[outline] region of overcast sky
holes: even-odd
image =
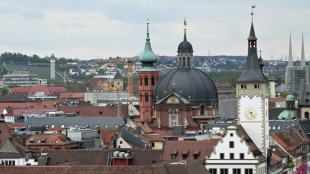
[[[117,57],[115,56],[130,57],[138,55],[143,51],[146,33],[146,14],[150,14],[150,34],[153,51],[159,55],[175,56],[178,44],[183,40],[183,17],[187,17],[187,32],[188,40],[192,43],[195,55],[247,55],[247,38],[249,33],[251,20],[251,6],[255,4],[254,15],[254,23],[258,44],[258,49],[262,50],[262,58],[267,59],[277,59],[288,55],[288,44],[290,31],[292,35],[293,53],[296,60],[301,55],[301,33],[304,32],[306,60],[310,61],[310,4],[309,0],[213,0],[51,0],[0,0],[0,52],[18,52],[29,55],[36,54],[40,56],[45,56],[54,53],[56,57],[61,57],[85,59]]]

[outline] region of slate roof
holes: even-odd
[[[264,75],[260,66],[257,53],[257,48],[255,47],[249,47],[248,49],[248,53],[245,69],[242,74],[242,75],[235,81],[239,83],[246,82],[261,82],[265,83],[269,81],[268,80]],[[253,24],[252,22],[250,33],[248,40],[251,41],[255,41],[256,43],[257,38],[256,38]]]
[[[286,108],[271,107],[269,107],[269,120],[274,120],[278,119],[278,117],[282,112],[286,110]]]
[[[300,128],[304,131],[302,131],[304,134],[305,135],[310,139],[310,120],[306,119],[302,120],[300,120],[299,122],[300,124]]]
[[[0,103],[12,102],[16,103],[15,102],[21,103],[19,102],[32,102],[33,100],[25,96],[17,94],[12,94],[14,95],[7,95],[0,97]]]
[[[237,103],[238,103],[237,99],[227,99],[229,100],[224,99],[220,99],[219,102],[219,111],[218,115],[219,115],[221,119],[236,119],[238,114],[237,111]]]
[[[143,148],[148,145],[148,143],[144,141],[140,138],[139,138],[131,133],[131,132],[128,131],[127,128],[123,127],[120,132],[121,137],[128,143],[133,144],[141,148]]]
[[[216,87],[214,83],[210,77],[204,72],[198,69],[194,68],[179,68],[174,69],[167,73],[161,78],[159,80],[154,90],[153,98],[153,102],[156,102],[156,97],[160,100],[166,97],[165,91],[167,91],[167,94],[171,94],[173,91],[173,83],[176,83],[175,88],[176,92],[182,91],[182,96],[187,99],[191,95],[191,104],[194,106],[198,106],[203,103],[209,106],[211,106],[218,103],[218,96]]]
[[[121,118],[113,117],[54,117],[34,118],[32,117],[27,119],[24,125],[26,128],[30,125],[49,125],[50,128],[52,124],[56,127],[61,127],[63,124],[65,128],[66,127],[75,126],[75,125],[84,126],[88,125],[90,128],[94,128],[98,125],[101,129],[118,129],[114,126],[118,125],[120,127],[124,125],[125,123],[124,119],[120,117]],[[104,127],[108,124],[108,128]]]
[[[123,79],[123,78],[119,71],[118,70],[114,77],[114,79]]]

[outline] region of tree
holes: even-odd
[[[292,93],[290,92],[283,92],[281,95],[282,98],[286,98],[287,95],[292,95]]]
[[[9,88],[5,87],[2,87],[0,91],[1,93],[5,95],[8,94],[9,94],[10,91]]]

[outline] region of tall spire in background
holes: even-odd
[[[291,35],[290,33],[289,47],[289,55],[288,66],[293,66],[292,53],[292,48],[291,39]]]
[[[302,34],[302,43],[301,56],[301,66],[303,67],[307,66],[305,64],[305,58],[304,45],[303,32]]]

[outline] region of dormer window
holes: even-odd
[[[261,88],[260,87],[260,85],[258,84],[254,84],[254,88],[257,89]]]

